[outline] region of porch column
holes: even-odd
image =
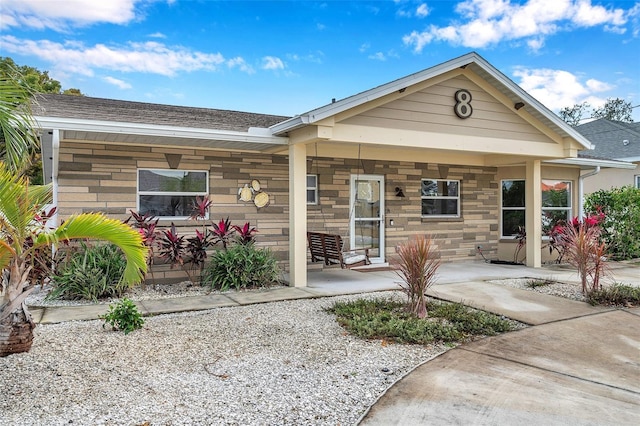
[[[526,162],[526,185],[525,192],[526,218],[525,222],[526,236],[526,265],[532,267],[541,267],[542,222],[541,218],[542,206],[541,179],[541,160],[531,160]]]
[[[306,145],[302,144],[291,144],[289,148],[289,247],[290,277],[291,285],[297,287],[307,287],[307,257],[306,253],[307,238],[306,234],[307,230],[306,180],[307,169],[306,158]]]

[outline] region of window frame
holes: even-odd
[[[318,188],[319,176],[316,174],[307,174],[306,176],[307,182],[306,180],[307,186],[306,184],[307,198],[307,205],[318,205],[319,203],[319,192]],[[308,185],[308,181],[309,177],[314,177],[315,181],[315,186],[310,186]],[[308,201],[308,199],[309,191],[313,191],[314,197],[314,201]]]
[[[194,200],[197,196],[204,197],[208,197],[210,193],[209,176],[209,170],[187,169],[170,169],[148,168],[138,168],[136,172],[136,208],[138,212],[140,212],[141,202],[140,204],[141,196],[151,196],[155,195],[168,196],[192,196]],[[162,172],[205,173],[205,192],[191,191],[140,191],[140,171]],[[190,216],[161,216],[153,216],[163,220],[182,220],[189,219]],[[208,211],[205,219],[209,219],[209,213]]]
[[[503,190],[504,186],[504,182],[518,182],[520,181],[524,183],[526,189],[526,179],[515,178],[511,179],[502,179],[500,182],[500,239],[516,239],[518,235],[504,235],[504,210],[513,211],[520,211],[524,212],[524,216],[525,224],[522,225],[525,226],[526,222],[526,194],[525,192],[523,206],[512,206],[504,207],[504,195]]]
[[[568,190],[568,198],[567,200],[568,206],[564,207],[555,206],[551,206],[545,207],[543,204],[542,211],[542,217],[544,221],[545,211],[566,211],[566,221],[570,221],[572,216],[573,208],[573,182],[568,180],[556,179],[541,179],[541,185],[546,182],[550,182],[563,183],[567,184]],[[541,196],[542,194],[542,187],[541,189]],[[544,222],[543,227],[544,229]]]
[[[436,218],[461,218],[461,180],[455,179],[447,179],[425,178],[421,178],[420,192],[421,206],[421,218],[425,219]],[[427,199],[432,200],[456,200],[457,210],[456,214],[426,214],[426,215],[422,213],[422,202]],[[422,189],[423,183],[424,181],[445,182],[449,183],[452,182],[457,182],[457,196],[431,195],[422,195]]]
[[[634,176],[635,180],[635,188],[640,189],[640,175],[636,175]]]

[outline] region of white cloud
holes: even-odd
[[[141,72],[169,76],[173,76],[180,72],[203,70],[215,70],[226,62],[225,58],[219,53],[214,54],[195,51],[182,47],[170,47],[158,42],[130,43],[126,45],[113,45],[97,44],[93,46],[87,46],[78,42],[71,42],[63,44],[46,40],[37,41],[21,39],[11,36],[0,36],[0,42],[6,52],[37,57],[52,64],[55,71],[80,74],[89,76],[93,76],[95,68],[125,72]]]
[[[284,69],[285,67],[283,61],[279,58],[271,56],[267,56],[263,58],[263,62],[262,69],[269,70],[275,70]]]
[[[544,45],[545,37],[561,31],[567,31],[572,28],[601,26],[607,31],[621,33],[625,31],[623,27],[636,13],[636,6],[626,11],[619,8],[614,9],[592,4],[590,0],[529,0],[524,3],[513,4],[507,0],[465,0],[457,5],[456,11],[463,19],[442,27],[432,25],[423,31],[414,31],[403,37],[404,44],[413,48],[414,52],[421,52],[426,45],[435,41],[440,41],[472,48],[480,48],[494,45],[506,40],[525,39],[528,46],[534,50],[540,49]]]
[[[368,58],[371,59],[381,61],[386,61],[387,59],[384,53],[380,52],[376,52],[376,53],[369,55]]]
[[[108,76],[103,78],[103,80],[112,85],[116,86],[121,89],[130,89],[133,87],[128,83],[125,82],[125,81]]]
[[[145,0],[110,0],[106,1],[84,0],[47,1],[42,0],[2,0],[3,17],[0,24],[0,28],[6,28],[14,26],[24,26],[39,29],[49,28],[58,31],[62,31],[72,26],[86,26],[97,23],[125,24],[135,19],[135,5]]]
[[[519,67],[514,71],[513,75],[519,79],[518,84],[526,91],[548,108],[557,111],[565,107],[569,107],[586,101],[592,104],[602,103],[603,99],[597,94],[613,89],[613,85],[593,79],[590,79],[583,83],[579,77],[567,71],[562,70],[544,69],[530,69]]]
[[[167,38],[166,35],[160,32],[156,32],[148,35],[150,36],[148,37],[155,38],[165,39]]]
[[[428,16],[430,12],[430,10],[427,5],[428,4],[424,3],[418,6],[416,10],[416,16],[420,18],[423,18]]]
[[[226,63],[229,68],[234,69],[232,68],[237,68],[244,72],[248,73],[249,74],[254,74],[255,70],[249,65],[246,62],[242,57],[237,57],[235,58],[229,59]]]

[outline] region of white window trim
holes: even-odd
[[[504,235],[504,224],[503,217],[504,219],[503,211],[507,210],[510,211],[524,211],[526,216],[526,201],[524,206],[520,207],[503,207],[503,186],[505,181],[513,182],[516,181],[526,181],[522,178],[513,178],[511,179],[502,179],[500,182],[500,239],[514,239],[518,238],[514,235]]]
[[[425,178],[421,178],[421,190],[420,188],[421,195],[421,212],[422,210],[422,200],[428,199],[445,200],[450,199],[457,200],[457,214],[443,214],[425,215],[421,214],[421,218],[460,218],[461,204],[461,181],[454,179],[443,179]],[[449,182],[457,182],[458,188],[458,196],[426,196],[422,195],[422,181]]]
[[[307,192],[311,190],[315,191],[314,192],[314,200],[313,202],[307,201],[308,206],[309,205],[318,205],[319,203],[318,179],[318,175],[316,174],[307,174],[307,183],[308,181],[308,177],[313,176],[315,179],[315,186],[307,186],[306,188]]]
[[[571,220],[573,209],[573,182],[569,180],[555,179],[542,179],[541,182],[549,181],[553,181],[567,183],[569,188],[568,207],[542,207],[542,212],[549,211],[558,211],[563,210],[567,212],[567,220]]]
[[[204,197],[208,197],[210,192],[209,183],[209,170],[185,169],[170,169],[148,168],[138,168],[136,174],[136,211],[140,212],[140,195],[166,195],[189,196],[193,196],[194,200],[196,196]],[[176,172],[190,172],[205,173],[206,187],[206,193],[194,192],[182,192],[160,191],[140,191],[139,185],[140,183],[140,171],[156,171],[160,172],[164,171],[169,172],[173,171]],[[182,220],[187,219],[191,216],[155,216],[163,220]],[[208,211],[205,219],[209,219],[209,215]]]

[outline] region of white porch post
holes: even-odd
[[[307,259],[306,252],[307,238],[306,234],[307,230],[306,180],[306,145],[302,144],[291,144],[289,148],[289,245],[290,278],[291,285],[297,287],[307,287]]]
[[[541,218],[542,206],[541,177],[541,160],[531,160],[526,162],[526,187],[525,191],[526,201],[526,218],[525,222],[526,236],[526,265],[532,267],[541,267],[542,247],[542,222]]]

